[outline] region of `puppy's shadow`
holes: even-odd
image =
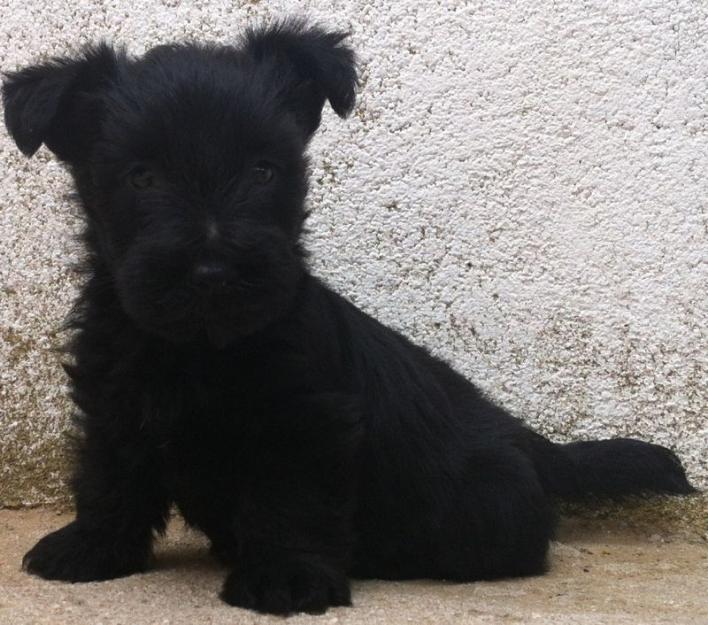
[[[157,571],[180,570],[178,571],[222,573],[227,567],[211,553],[209,546],[204,540],[187,532],[186,532],[174,540],[166,540],[156,546],[151,569]]]

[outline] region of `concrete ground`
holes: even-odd
[[[468,584],[423,581],[399,583],[372,581],[353,583],[353,608],[336,608],[319,617],[301,615],[289,618],[289,623],[416,625],[537,623],[654,625],[659,623],[708,625],[708,541],[703,518],[696,522],[638,523],[613,512],[565,519],[552,549],[550,574],[535,578]],[[155,568],[148,573],[108,582],[75,585],[43,581],[20,572],[20,558],[44,533],[69,521],[70,515],[46,509],[17,511],[0,510],[0,624],[5,625],[198,625],[283,623],[281,618],[258,615],[221,604],[217,596],[225,570],[208,556],[204,541],[177,520],[172,522],[167,537],[157,545]]]

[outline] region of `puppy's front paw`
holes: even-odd
[[[322,564],[303,560],[293,560],[251,570],[235,570],[227,577],[220,597],[228,604],[267,613],[284,615],[300,612],[316,614],[323,613],[330,606],[352,605],[348,581],[344,573]]]
[[[83,582],[104,580],[127,575],[144,569],[148,557],[144,549],[138,550],[116,542],[110,535],[98,537],[94,534],[88,535],[80,529],[76,522],[72,522],[63,528],[44,537],[24,556],[22,564],[24,570],[30,573],[47,579],[74,582]]]

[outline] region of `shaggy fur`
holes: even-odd
[[[24,559],[26,570],[48,579],[79,581],[108,579],[146,569],[155,532],[163,532],[173,502],[189,523],[210,537],[214,553],[230,567],[221,595],[230,604],[272,613],[315,612],[350,603],[348,577],[408,578],[429,577],[463,581],[542,573],[554,524],[555,499],[693,491],[675,454],[661,446],[625,439],[558,445],[547,440],[492,403],[448,365],[364,313],[309,274],[301,242],[307,185],[306,147],[327,100],[341,117],[354,106],[356,79],[354,56],[343,35],[292,21],[249,32],[236,47],[187,44],[159,46],[138,59],[104,44],[6,75],[3,91],[6,127],[28,157],[44,144],[70,168],[84,212],[88,275],[73,318],[70,375],[82,435],[73,482],[77,520],[40,540]]]

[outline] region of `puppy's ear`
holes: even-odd
[[[61,159],[70,162],[75,162],[85,156],[98,129],[100,108],[96,94],[117,73],[117,53],[105,43],[94,47],[88,47],[76,58],[60,58],[5,74],[2,89],[5,124],[10,134],[24,155],[32,156],[43,143]]]
[[[357,82],[356,62],[353,50],[342,42],[349,34],[344,32],[329,32],[297,20],[288,20],[271,26],[247,31],[244,51],[260,63],[269,67],[272,72],[273,79],[282,82],[281,95],[309,137],[318,128],[325,100],[329,101],[334,111],[341,117],[347,116],[354,107]]]

